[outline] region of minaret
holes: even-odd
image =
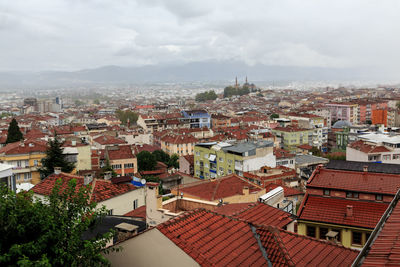
[[[238,85],[237,77],[236,75],[235,82],[235,86],[237,89]]]
[[[246,76],[245,83],[247,84],[248,83],[247,74]]]

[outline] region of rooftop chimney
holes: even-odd
[[[363,166],[363,171],[366,172],[368,172],[368,166],[366,165]]]
[[[92,174],[90,173],[91,174],[86,174],[84,177],[84,185],[87,185],[92,182],[93,178]]]
[[[351,205],[347,205],[346,210],[346,217],[348,218],[352,218],[353,216],[353,206]]]
[[[110,171],[108,171],[104,173],[104,179],[107,180],[111,179],[112,177],[112,172]]]
[[[245,195],[249,195],[249,187],[248,186],[244,186],[243,189],[243,194]]]
[[[61,167],[54,167],[54,174],[58,175],[59,174],[61,173]]]

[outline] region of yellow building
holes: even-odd
[[[171,156],[171,155],[176,154],[180,156],[191,155],[193,155],[195,145],[198,141],[198,139],[197,139],[191,135],[185,135],[187,134],[183,135],[167,135],[161,138],[161,149],[165,152]]]
[[[37,184],[41,181],[40,176],[38,169],[41,165],[41,160],[46,156],[46,152],[47,146],[46,142],[33,140],[27,140],[8,144],[0,149],[0,162],[14,166],[13,171],[16,176],[16,182],[18,183],[29,182],[33,184]]]

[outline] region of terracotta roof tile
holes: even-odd
[[[190,195],[199,197],[200,199],[212,201],[236,195],[243,195],[243,187],[249,187],[250,193],[262,191],[262,187],[252,183],[245,179],[233,174],[233,175],[223,177],[212,180],[205,181],[199,184],[193,185],[189,184],[183,188],[180,189],[181,192],[186,193]]]
[[[395,195],[400,186],[400,174],[388,174],[382,173],[362,172],[327,169],[318,167],[313,173],[308,182],[307,187],[310,188],[314,187],[319,188],[326,188],[346,190],[361,192],[388,194]]]
[[[363,227],[373,229],[376,225],[388,206],[388,203],[381,203],[353,200],[335,198],[310,195],[306,194],[301,207],[298,212],[298,216],[299,220],[303,220],[321,222],[351,226]],[[353,212],[353,216],[349,217],[346,217],[346,212],[347,206],[352,206]]]

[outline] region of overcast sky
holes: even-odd
[[[358,67],[365,66],[382,68],[392,72],[398,72],[400,63],[400,1],[396,0],[373,1],[363,0],[301,0],[297,1],[275,0],[246,1],[242,0],[136,0],[0,0],[0,70],[75,70],[110,65],[135,66],[164,63],[181,63],[211,60],[240,60],[249,64],[262,63],[268,65],[341,67]]]

